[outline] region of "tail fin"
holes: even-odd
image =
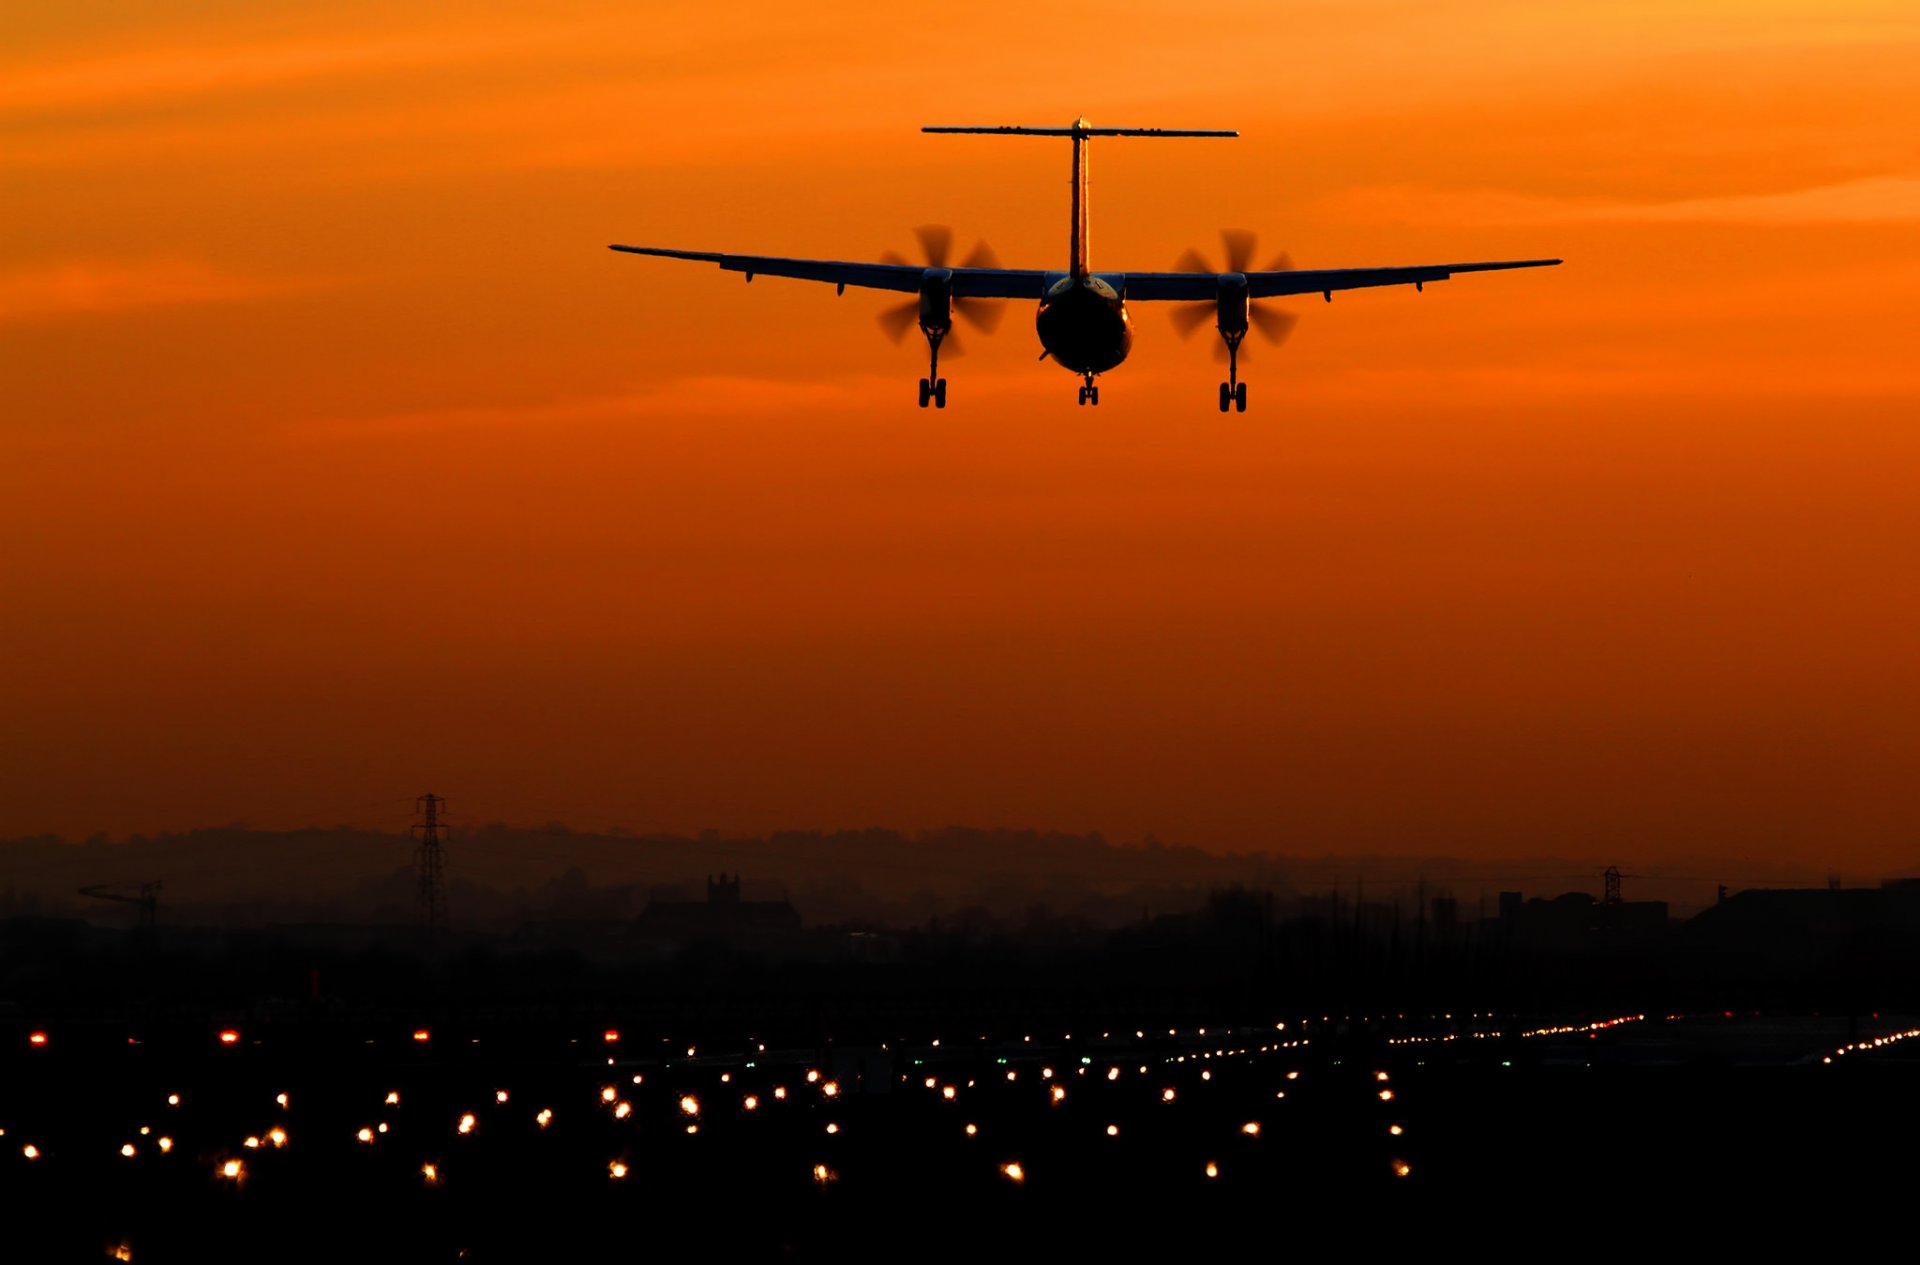
[[[1090,272],[1087,141],[1094,136],[1185,138],[1230,138],[1239,136],[1234,130],[1196,130],[1141,128],[1095,128],[1083,118],[1065,127],[1003,126],[930,126],[921,128],[924,133],[955,134],[1016,135],[1067,137],[1073,140],[1072,223],[1070,250],[1071,272],[1076,277],[1086,276]]]

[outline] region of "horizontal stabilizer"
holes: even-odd
[[[1103,127],[1076,124],[1071,126],[1059,127],[1003,125],[999,126],[928,126],[921,129],[925,133],[1092,137],[1097,136],[1231,138],[1240,134],[1233,130],[1211,130]]]

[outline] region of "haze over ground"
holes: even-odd
[[[1920,828],[1920,608],[1914,319],[1920,283],[1920,15],[1904,3],[969,6],[611,6],[186,4],[12,5],[0,98],[0,835],[152,832],[437,791],[511,820],[662,830],[1008,825],[1306,854],[1713,856],[1869,873],[1911,865]],[[921,350],[877,335],[878,298],[607,254],[608,241],[858,259],[910,246],[912,225],[945,221],[1020,267],[1065,257],[1067,152],[1057,142],[920,136],[930,123],[1061,123],[1083,113],[1098,123],[1241,128],[1240,141],[1095,144],[1094,265],[1157,269],[1239,225],[1307,267],[1565,256],[1564,268],[1309,303],[1287,348],[1250,357],[1251,411],[1220,417],[1209,350],[1143,307],[1134,358],[1081,410],[1069,376],[1038,362],[1026,306],[952,365],[945,413],[912,407]]]

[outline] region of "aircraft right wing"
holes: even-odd
[[[715,263],[724,270],[743,273],[750,282],[758,274],[834,284],[842,291],[849,286],[911,293],[919,290],[925,265],[850,262],[741,255],[614,244],[609,249],[633,254]],[[1040,299],[1047,274],[1041,270],[953,267],[952,294],[957,297]]]

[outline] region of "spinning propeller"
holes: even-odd
[[[883,252],[880,261],[890,264],[941,269],[948,268],[953,246],[953,229],[944,225],[927,225],[914,230],[922,249],[925,263],[916,265],[896,252]],[[976,297],[956,296],[951,298],[951,311],[984,333],[993,333],[1004,314],[1004,308],[996,301]],[[876,318],[882,329],[896,344],[921,321],[923,308],[921,298],[916,296],[882,310]],[[987,242],[978,241],[959,268],[998,268],[1001,262]],[[957,339],[948,331],[943,341],[949,356],[960,352]]]
[[[1226,268],[1216,268],[1196,249],[1187,249],[1176,262],[1176,271],[1215,274],[1243,274],[1251,270],[1257,244],[1257,237],[1252,231],[1228,229],[1221,232],[1226,258]],[[1248,327],[1258,331],[1267,342],[1277,345],[1285,341],[1298,319],[1297,315],[1254,302],[1247,302],[1246,313]],[[1173,305],[1171,314],[1177,330],[1183,338],[1189,338],[1211,319],[1218,319],[1227,314],[1218,301],[1195,301]],[[1289,256],[1282,251],[1261,271],[1292,271],[1294,266]],[[1223,343],[1215,347],[1216,358],[1228,359],[1228,347]]]

